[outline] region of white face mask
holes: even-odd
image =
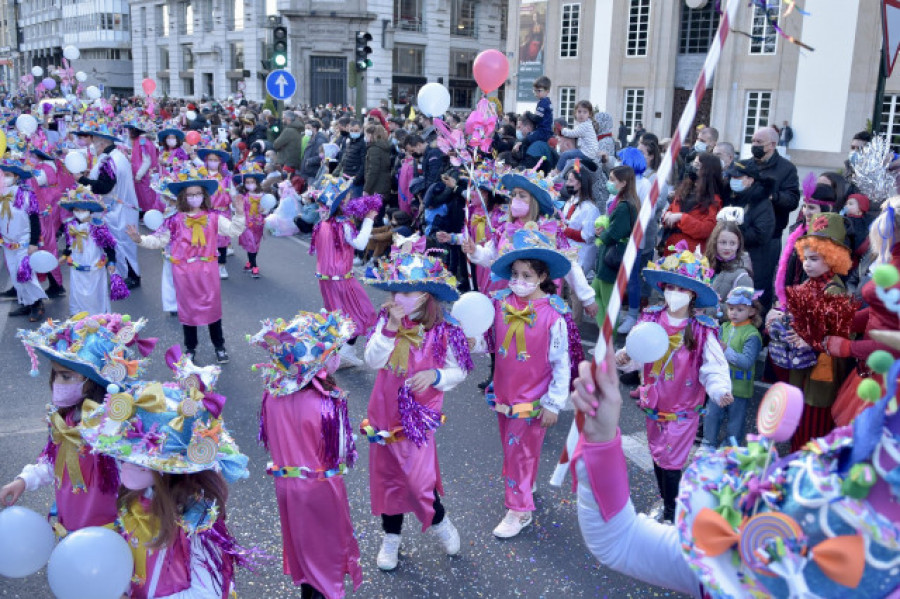
[[[518,297],[526,297],[532,294],[538,287],[537,283],[527,281],[520,279],[510,280],[509,286],[510,290]]]
[[[691,300],[691,295],[689,292],[673,290],[665,290],[664,295],[666,304],[669,310],[673,312],[677,312],[689,304]]]
[[[249,180],[245,182],[245,187],[249,193],[250,192],[255,191],[257,187],[255,180],[249,179]]]
[[[90,217],[91,213],[89,210],[77,209],[73,210],[73,214],[78,221],[83,222],[87,221]]]
[[[172,148],[176,147],[177,143],[177,139],[173,138],[166,138],[166,143],[169,148]]]
[[[6,188],[14,187],[15,183],[15,178],[11,176],[7,175],[5,176],[4,177],[4,183]]]

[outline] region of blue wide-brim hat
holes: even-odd
[[[77,210],[87,210],[93,213],[102,212],[104,211],[105,207],[103,203],[97,200],[86,200],[82,199],[76,200],[66,200],[64,197],[59,203],[60,207],[71,212]]]
[[[158,143],[162,145],[165,141],[166,137],[173,135],[177,138],[179,142],[183,142],[185,137],[185,133],[178,129],[172,128],[167,128],[158,132],[157,135]]]
[[[222,162],[227,162],[231,158],[231,154],[224,150],[218,149],[214,149],[205,148],[201,149],[198,149],[197,152],[199,158],[205,161],[207,157],[211,154],[215,154],[220,158]]]
[[[541,214],[553,216],[555,210],[553,200],[548,190],[545,189],[522,174],[515,173],[511,173],[503,176],[501,180],[501,186],[512,192],[513,188],[520,188],[526,190],[534,197],[538,204]]]
[[[203,187],[211,197],[218,189],[219,185],[218,181],[210,179],[192,179],[194,180],[177,181],[169,182],[166,187],[168,192],[176,196],[184,189],[189,187],[196,186]]]
[[[327,207],[329,211],[329,217],[334,216],[349,194],[351,190],[351,181],[346,179],[342,180],[337,180],[332,178],[326,184],[316,199],[321,204]]]
[[[51,155],[47,153],[42,150],[35,148],[30,148],[28,151],[37,157],[42,160],[54,160],[55,158]]]
[[[28,179],[34,176],[33,172],[25,168],[25,164],[20,161],[8,161],[0,162],[0,170],[14,174],[22,180]]]
[[[667,284],[672,284],[694,292],[696,296],[695,303],[695,308],[705,308],[717,306],[719,302],[718,296],[714,290],[708,285],[689,276],[670,271],[649,269],[645,268],[642,272],[644,278],[648,285],[655,286],[661,289]]]
[[[266,175],[263,173],[257,173],[253,173],[239,174],[233,176],[233,182],[237,185],[241,185],[245,178],[256,179],[260,183],[265,179]]]
[[[568,257],[557,251],[550,239],[537,230],[527,227],[516,232],[513,237],[511,248],[497,258],[491,266],[491,273],[503,279],[509,279],[511,275],[511,268],[514,261],[531,259],[543,262],[547,265],[549,272],[549,279],[554,280],[559,279],[567,275],[571,269],[571,262]]]
[[[74,135],[79,136],[93,136],[105,138],[117,143],[121,143],[123,141],[118,137],[111,133],[107,126],[101,127],[84,127],[74,132]]]

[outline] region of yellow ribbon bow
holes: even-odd
[[[128,508],[121,515],[120,521],[134,560],[134,581],[143,585],[146,581],[146,570],[148,546],[156,537],[160,525],[157,517],[145,510],[139,499],[135,499]]]
[[[7,194],[0,196],[0,218],[12,219],[11,204],[14,198],[12,194]]]
[[[108,416],[114,421],[123,422],[133,417],[137,408],[156,413],[166,411],[165,397],[161,383],[153,383],[146,386],[142,394],[136,399],[131,394],[123,392],[113,394],[107,401]]]
[[[256,198],[250,197],[249,200],[249,214],[252,218],[252,216],[258,216],[259,214],[260,198]]]
[[[665,365],[665,370],[664,374],[666,380],[671,380],[674,375],[674,365],[671,359],[672,354],[682,345],[683,339],[683,330],[674,335],[668,336],[669,342],[666,353],[660,359],[653,363],[651,370],[651,375],[658,378]]]
[[[474,227],[475,231],[474,239],[475,243],[482,243],[486,238],[486,232],[487,218],[485,215],[477,214],[471,217],[471,222]]]
[[[208,223],[208,218],[206,214],[196,216],[186,216],[184,222],[186,226],[191,228],[191,246],[198,246],[207,245],[204,229]]]
[[[536,316],[534,309],[530,304],[524,308],[519,310],[514,308],[509,304],[503,303],[503,315],[504,323],[509,325],[502,347],[504,354],[508,351],[510,345],[513,339],[515,339],[516,345],[516,357],[520,360],[524,360],[528,358],[525,335],[525,329],[526,323],[530,328],[534,323]]]
[[[51,437],[54,444],[58,445],[54,469],[57,485],[61,485],[65,468],[68,469],[70,481],[75,492],[87,490],[85,484],[80,466],[79,457],[84,443],[76,425],[69,427],[57,411],[50,416],[51,426]],[[98,404],[90,400],[84,400],[81,407],[82,413],[87,414],[97,408]]]
[[[83,231],[74,226],[70,226],[68,230],[69,235],[72,239],[72,247],[74,251],[81,252],[83,251],[84,244],[84,240],[88,238],[89,233],[88,229]]]
[[[408,370],[409,355],[412,345],[417,348],[421,347],[423,340],[420,326],[409,328],[401,328],[397,331],[394,349],[390,357],[388,364],[389,369],[398,375],[402,375],[406,374]]]

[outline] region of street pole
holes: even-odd
[[[873,135],[881,130],[882,113],[884,98],[886,80],[887,76],[886,69],[886,49],[883,41],[880,57],[880,64],[871,122]]]

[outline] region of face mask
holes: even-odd
[[[527,281],[519,279],[509,281],[509,289],[518,297],[526,297],[532,294],[538,287],[537,283]]]
[[[522,217],[527,215],[530,207],[528,202],[524,200],[517,198],[513,198],[510,207],[510,213],[515,217]]]
[[[166,143],[169,148],[173,148],[176,147],[177,143],[177,139],[166,139]]]
[[[311,129],[305,129],[305,133],[304,131],[306,137],[310,137],[314,134],[313,133]]]
[[[9,188],[15,185],[15,181],[14,177],[10,176],[4,176],[4,181],[5,187]]]
[[[87,210],[76,209],[72,213],[79,222],[83,222],[87,221],[90,217],[91,213]]]
[[[574,186],[570,185],[566,185],[565,187],[566,191],[569,196],[573,196],[577,194],[577,191]]]
[[[78,404],[84,398],[83,387],[83,382],[67,383],[57,382],[53,384],[52,393],[52,403],[58,407],[70,407]]]
[[[524,135],[521,130],[516,130],[516,139],[520,141],[521,141],[524,139]]]
[[[685,291],[665,290],[664,295],[666,304],[670,311],[677,312],[689,304],[691,300],[691,294]]]
[[[249,180],[245,183],[245,187],[249,193],[250,192],[254,191],[258,188],[257,187],[255,180]]]
[[[424,294],[421,294],[415,297],[395,295],[394,300],[396,303],[402,307],[406,316],[412,317],[418,306]]]
[[[736,193],[740,193],[744,191],[744,183],[742,179],[732,178],[729,182],[730,187],[732,191]]]
[[[618,193],[618,189],[614,183],[610,181],[607,181],[606,186],[607,191],[611,195],[617,195]]]
[[[753,157],[758,160],[763,158],[765,154],[765,150],[763,145],[751,145],[751,152]]]
[[[203,195],[189,195],[191,196],[186,196],[186,200],[189,206],[193,209],[199,208],[202,204],[203,200]]]
[[[331,354],[326,360],[324,366],[326,372],[330,375],[337,371],[340,365],[341,360],[339,354],[336,352]]]
[[[137,491],[143,490],[153,486],[154,480],[153,471],[128,463],[121,462],[119,466],[119,476],[121,485],[130,490]]]
[[[702,153],[707,151],[707,147],[708,147],[706,143],[702,141],[698,141],[694,143],[693,149],[698,153]]]
[[[361,132],[350,132],[349,134],[350,138],[355,140],[360,138],[361,136]]]
[[[254,128],[244,128],[243,132],[246,134],[248,134],[252,133],[253,129]]]
[[[848,161],[849,161],[851,165],[855,165],[859,161],[859,157],[860,155],[859,151],[853,150],[848,153]]]
[[[219,170],[221,162],[217,161],[209,161],[207,164],[209,172],[215,173]]]

